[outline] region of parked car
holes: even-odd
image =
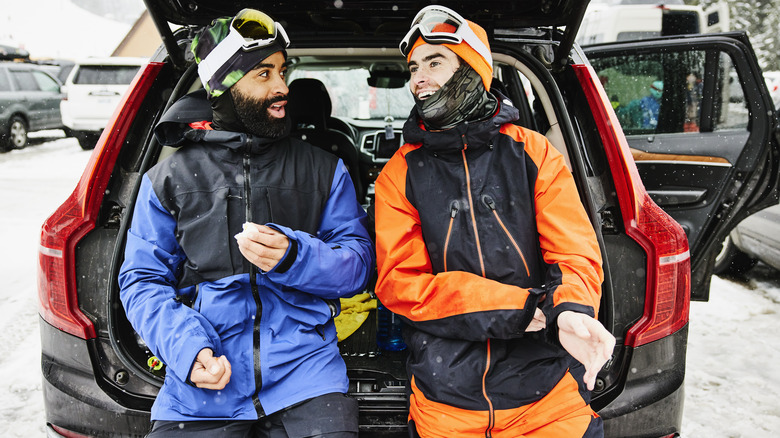
[[[780,110],[780,71],[768,71],[764,73],[764,78],[766,82],[770,95],[774,103],[776,109]]]
[[[61,91],[61,84],[37,65],[19,62],[0,62],[0,152],[6,152],[15,148],[22,148],[28,143],[28,132],[50,129],[59,129],[63,127],[60,111],[60,102],[64,96]]]
[[[565,157],[597,234],[604,259],[605,278],[599,319],[618,339],[612,359],[599,373],[592,404],[604,421],[608,437],[672,437],[680,434],[690,295],[706,300],[714,257],[729,228],[748,215],[775,202],[779,187],[777,121],[754,54],[745,33],[678,37],[590,47],[587,54],[572,42],[588,1],[562,0],[549,10],[544,2],[461,0],[447,4],[490,31],[496,84],[521,112],[520,124],[543,133]],[[225,3],[203,0],[147,0],[147,6],[163,38],[163,46],[135,78],[71,197],[46,221],[42,229],[39,264],[42,365],[47,427],[50,436],[141,436],[149,430],[149,410],[165,374],[129,324],[119,300],[117,275],[142,173],[175,150],[156,141],[152,129],[166,109],[183,96],[202,89],[188,46],[194,35],[214,18],[233,14],[248,5],[265,10],[282,23],[290,36],[288,81],[312,77],[324,82],[331,100],[321,99],[319,123],[353,133],[335,149],[363,190],[357,196],[368,209],[373,201],[372,183],[386,161],[403,142],[401,126],[412,105],[404,86],[406,62],[396,48],[414,16],[428,1],[350,2],[292,1]],[[361,437],[407,436],[405,353],[376,351],[376,316],[373,312],[359,330],[340,344],[350,379],[350,394],[359,401]],[[619,104],[631,96],[631,86],[660,78],[666,83],[656,127],[622,130],[610,99],[614,93]],[[688,113],[688,78],[694,66],[702,79],[696,112]],[[746,97],[739,104],[730,103],[728,85],[733,70]]]
[[[723,246],[715,261],[714,274],[739,275],[744,274],[760,262],[780,271],[780,205],[774,205],[750,216],[738,224],[729,234],[723,242]]]
[[[145,58],[110,57],[108,58],[90,58],[78,61],[71,68],[63,88],[67,96],[61,103],[62,118],[68,135],[76,137],[82,149],[92,149],[106,126],[125,92],[142,65],[149,61]]]

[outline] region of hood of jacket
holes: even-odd
[[[412,144],[421,142],[423,147],[433,152],[458,152],[465,148],[478,149],[489,145],[491,139],[495,137],[503,124],[513,122],[519,119],[519,111],[515,108],[510,100],[499,92],[492,90],[499,103],[499,110],[491,117],[482,121],[463,122],[450,129],[442,131],[429,131],[425,130],[415,108],[413,108],[409,117],[405,123],[403,128],[404,142]]]
[[[155,127],[154,132],[156,138],[163,146],[180,147],[192,142],[197,143],[208,143],[227,148],[240,152],[248,150],[252,153],[257,154],[261,153],[270,145],[286,138],[289,133],[290,122],[288,116],[287,121],[288,128],[283,136],[276,138],[265,138],[242,132],[237,132],[218,129],[196,128],[190,124],[213,121],[213,111],[205,89],[199,89],[180,98],[165,112]]]

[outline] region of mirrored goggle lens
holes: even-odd
[[[245,9],[240,12],[236,16],[232,22],[232,26],[238,31],[240,35],[246,39],[253,40],[265,40],[274,38],[276,32],[276,28],[274,20],[264,13],[256,10]]]

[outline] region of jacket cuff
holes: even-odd
[[[271,223],[265,224],[265,225],[276,230],[285,235],[288,239],[289,245],[284,256],[278,264],[268,272],[274,272],[280,274],[284,274],[293,266],[298,254],[298,243],[290,229]]]

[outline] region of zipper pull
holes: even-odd
[[[451,220],[455,218],[459,210],[460,205],[459,201],[455,200],[451,203],[450,207],[451,211],[450,214]]]
[[[483,195],[481,199],[482,199],[483,204],[485,204],[490,210],[495,211],[496,207],[495,202],[491,196],[487,195]]]

